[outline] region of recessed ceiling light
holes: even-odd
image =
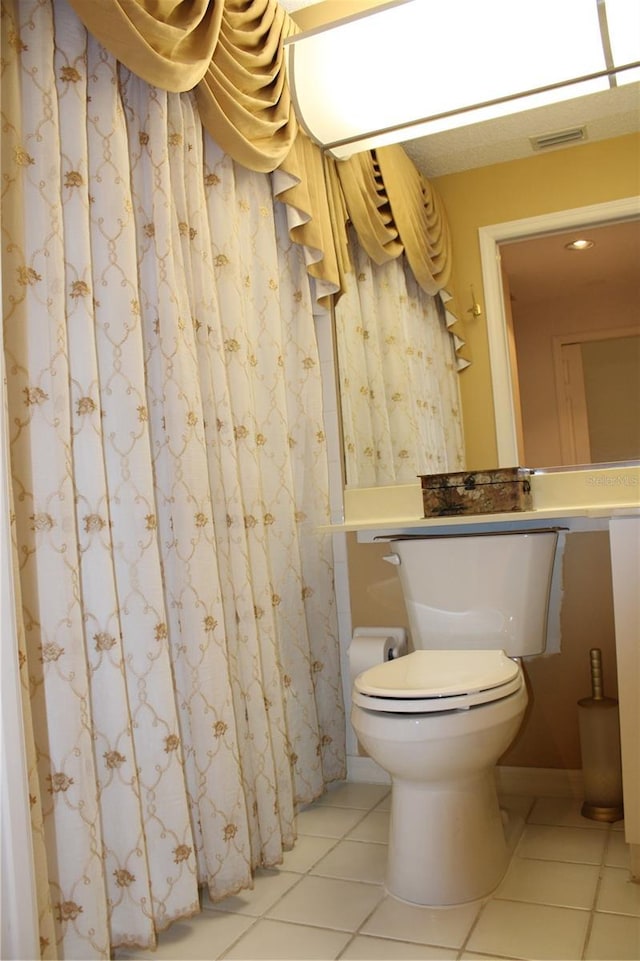
[[[588,249],[594,247],[594,242],[588,239],[577,239],[572,242],[565,245],[565,248],[569,250],[580,251]]]

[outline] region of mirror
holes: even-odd
[[[577,407],[565,409],[564,422],[558,419],[558,398],[562,398],[567,359],[563,346],[639,334],[637,303],[640,269],[640,199],[631,198],[483,228],[479,231],[487,317],[492,318],[488,331],[500,467],[528,463],[536,467],[603,462],[598,454],[586,456],[585,443],[569,439],[567,422],[575,415]],[[577,235],[599,238],[600,250],[585,272],[580,265],[580,252],[565,250],[564,244]],[[640,373],[631,369],[628,376],[630,394],[628,412],[639,407]],[[611,407],[604,416],[611,424],[620,417],[620,408]],[[530,264],[538,262],[547,279],[548,289]],[[637,452],[627,456],[621,447],[619,459],[637,459]],[[521,411],[520,394],[526,394],[527,412]],[[528,367],[527,354],[534,358],[533,368]],[[597,253],[597,245],[583,254]],[[587,401],[583,393],[582,407],[585,412]],[[632,419],[628,431],[636,429]],[[514,299],[505,290],[505,283]]]
[[[482,167],[484,173],[506,162],[527,158],[533,161],[538,150],[535,188],[522,171],[507,171],[510,179],[509,197],[496,216],[486,215],[492,204],[482,206],[482,194],[500,193],[488,177],[474,181],[475,187],[463,190],[462,202],[469,208],[468,222],[477,214],[473,236],[454,233],[454,244],[460,244],[463,264],[456,293],[462,300],[469,292],[468,284],[475,283],[475,293],[484,310],[482,337],[477,338],[476,370],[471,399],[463,412],[467,436],[473,441],[468,455],[476,467],[513,466],[519,459],[508,346],[501,319],[503,314],[498,274],[492,282],[494,290],[488,291],[484,265],[481,278],[477,257],[478,225],[535,211],[575,206],[615,194],[624,187],[617,175],[627,170],[603,157],[584,178],[572,168],[570,160],[562,171],[557,170],[553,155],[571,157],[572,146],[586,144],[591,151],[598,142],[613,141],[638,131],[638,95],[640,83],[612,83],[610,89],[558,104],[522,111],[496,120],[477,123],[402,143],[408,155],[437,188],[451,175]],[[344,16],[344,0],[281,0],[288,10],[294,11],[299,28],[308,30]],[[638,201],[632,209],[593,215],[592,223],[640,215]],[[351,13],[384,4],[386,0],[350,0]],[[489,237],[490,250],[486,270],[494,270],[498,244],[502,237]],[[546,231],[573,227],[572,221],[546,224]],[[503,239],[523,238],[538,231],[538,227],[524,228],[524,232]],[[491,425],[491,390],[494,395],[495,424]],[[347,487],[366,486],[347,476]],[[487,347],[491,355],[491,372],[486,371]],[[514,205],[514,185],[523,201]],[[470,302],[458,304],[463,318]],[[626,192],[637,193],[637,174],[634,183]],[[497,455],[493,433],[493,425],[497,433]],[[476,416],[474,404],[483,412]]]

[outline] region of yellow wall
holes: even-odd
[[[627,136],[555,150],[529,158],[434,178],[433,183],[444,201],[453,238],[454,272],[452,282],[458,308],[463,310],[471,304],[471,284],[484,310],[482,274],[477,228],[486,226],[629,197],[640,193],[640,138],[636,133]],[[465,334],[472,365],[460,375],[468,465],[476,469],[497,466],[488,341],[486,333],[486,312],[481,319],[465,322]]]

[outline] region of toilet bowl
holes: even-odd
[[[548,530],[513,534],[401,539],[390,543],[393,551],[387,559],[398,567],[415,651],[364,671],[353,682],[351,722],[362,748],[391,776],[392,792],[386,887],[389,894],[411,903],[436,906],[458,904],[482,898],[495,889],[505,873],[517,828],[500,810],[495,784],[495,764],[514,739],[522,723],[529,698],[519,657],[544,651],[547,608],[558,532]]]

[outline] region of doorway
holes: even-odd
[[[583,332],[554,338],[553,349],[562,465],[600,463],[640,459],[640,327],[608,331]]]

